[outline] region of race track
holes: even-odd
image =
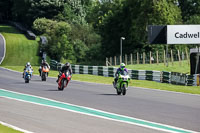
[[[14,72],[0,68],[0,90],[2,89],[46,98],[62,102],[91,108],[108,112],[140,119],[190,130],[200,132],[200,95],[195,95],[178,93],[148,89],[130,87],[126,96],[118,96],[111,85],[98,84],[75,81],[72,80],[67,88],[63,91],[57,91],[56,78],[47,78],[47,82],[42,82],[39,76],[34,75],[29,84],[25,84],[22,77],[22,73]],[[53,133],[57,132],[62,133],[68,132],[75,133],[111,133],[109,132],[124,133],[142,132],[149,133],[162,132],[162,131],[126,123],[86,115],[64,110],[18,101],[0,96],[0,121],[2,121],[32,132]]]
[[[5,51],[6,53],[5,48],[6,50],[5,40],[3,36],[2,35],[1,33],[0,36],[0,65],[4,59],[5,55]]]

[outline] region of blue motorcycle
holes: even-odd
[[[29,83],[29,82],[31,79],[33,71],[30,67],[27,67],[25,71],[24,77],[25,83]]]

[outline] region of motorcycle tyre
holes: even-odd
[[[64,79],[62,79],[61,83],[61,87],[59,88],[58,86],[58,90],[59,90],[63,91],[64,89]]]
[[[116,87],[117,95],[121,95],[122,92],[120,88],[120,90],[117,88]]]
[[[42,77],[41,75],[42,81],[46,81],[46,74],[42,72]]]
[[[125,95],[126,95],[126,84],[123,84],[122,87],[122,94]]]
[[[25,80],[25,83],[29,83],[29,79],[27,77]]]

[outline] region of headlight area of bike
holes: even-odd
[[[130,78],[126,77],[122,77],[118,78],[124,81],[130,80]]]
[[[31,72],[30,71],[26,71],[27,74],[31,74]]]

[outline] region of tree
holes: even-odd
[[[59,61],[61,60],[61,58],[67,59],[71,61],[75,60],[74,57],[73,46],[69,41],[68,36],[71,30],[71,28],[69,24],[65,22],[59,22],[51,20],[44,18],[40,18],[42,19],[36,19],[33,24],[33,28],[38,31],[38,33],[46,35],[48,39],[48,46],[46,47],[46,51],[47,51],[49,56],[53,59],[55,59]]]
[[[0,21],[9,20],[13,19],[12,18],[12,14],[11,9],[13,3],[12,0],[1,0],[0,3]]]
[[[190,19],[195,19],[197,18],[192,16],[195,15],[197,16],[200,15],[200,1],[198,0],[178,0],[178,5],[180,8],[182,12],[183,21],[184,23],[190,21]]]
[[[151,45],[147,44],[147,25],[156,25],[177,24],[181,24],[181,12],[180,10],[174,1],[164,0],[156,0],[152,1],[146,0],[141,1],[137,0],[130,0],[122,1],[118,0],[112,2],[115,6],[105,14],[104,13],[104,18],[100,26],[101,34],[103,39],[102,44],[103,51],[106,56],[113,56],[119,54],[120,48],[120,37],[124,37],[127,39],[123,43],[123,49],[124,53],[130,53],[138,51],[146,51],[146,52],[160,48],[160,46],[156,45]]]
[[[65,0],[29,0],[19,0],[15,1],[15,0],[13,2],[12,12],[15,20],[20,22],[24,23],[29,26],[32,26],[32,24],[35,19],[44,17],[50,19],[51,19],[58,14],[63,11],[64,7]]]

